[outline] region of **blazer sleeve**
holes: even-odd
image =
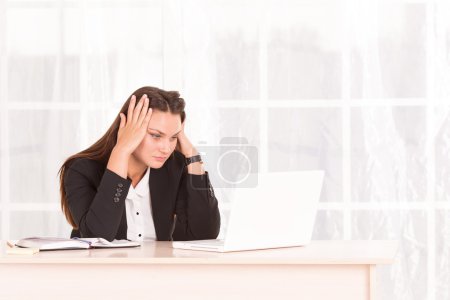
[[[131,183],[130,179],[125,179],[106,168],[103,174],[99,185],[95,186],[92,179],[98,172],[98,168],[95,168],[94,163],[86,159],[81,159],[74,162],[69,168],[65,176],[65,191],[69,209],[74,220],[82,237],[100,237],[112,241],[116,236],[125,208],[125,200],[129,190]]]
[[[209,180],[208,172],[202,175],[195,175],[184,172],[180,183],[175,210],[175,228],[172,236],[173,240],[190,240],[213,239],[217,238],[220,230],[220,215],[218,207],[218,202],[214,194],[214,191]]]

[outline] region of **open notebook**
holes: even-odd
[[[101,238],[76,238],[70,239],[66,238],[46,237],[30,237],[19,240],[15,242],[10,242],[10,244],[23,248],[38,248],[40,251],[51,250],[84,249],[99,248],[108,248],[131,247],[135,247],[140,246],[140,243],[126,240],[114,240],[110,242],[105,239]]]

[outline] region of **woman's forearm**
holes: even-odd
[[[117,146],[113,148],[113,149],[107,165],[107,169],[126,179],[127,178],[128,168],[128,163],[130,155],[127,152]]]
[[[187,171],[189,174],[196,175],[201,175],[205,174],[204,168],[202,163],[198,162],[194,162],[196,163],[192,163],[187,166]]]

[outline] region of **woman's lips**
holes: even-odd
[[[168,158],[166,157],[160,157],[154,156],[155,160],[160,161],[164,161]]]

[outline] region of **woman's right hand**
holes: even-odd
[[[115,148],[124,154],[131,155],[143,140],[147,132],[148,125],[152,114],[152,110],[149,106],[149,101],[148,97],[145,93],[136,106],[136,97],[132,95],[129,105],[127,115],[120,113],[121,120],[118,132],[117,142]]]

